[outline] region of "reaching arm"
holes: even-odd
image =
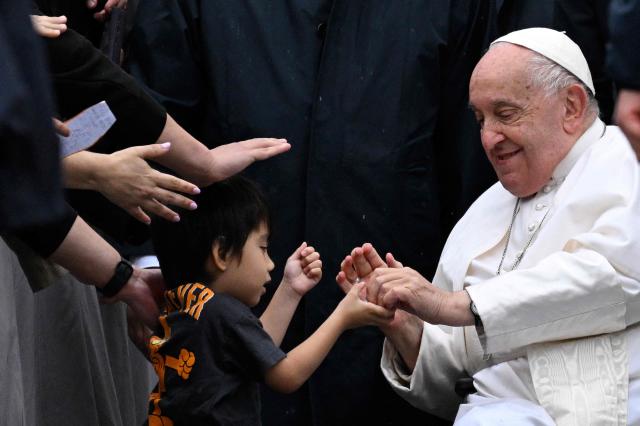
[[[373,276],[374,271],[379,268],[394,268],[399,269],[403,267],[402,263],[396,260],[390,252],[386,254],[385,262],[370,243],[366,243],[361,247],[354,248],[350,255],[346,256],[341,265],[341,271],[335,279],[346,294],[352,287],[351,282],[359,278],[365,283],[364,287],[367,299],[374,303],[378,301],[378,294],[369,290],[371,286],[369,282]],[[407,368],[411,371],[415,368],[422,338],[423,320],[403,310],[397,310],[393,321],[379,327],[401,356]]]
[[[327,320],[306,340],[288,353],[284,359],[267,371],[265,381],[270,387],[280,392],[289,393],[298,389],[310,376],[322,362],[341,334],[348,329],[366,325],[375,325],[379,326],[387,324],[393,319],[394,312],[390,311],[361,299],[358,294],[362,288],[363,284],[357,284],[350,290]]]
[[[166,122],[157,142],[172,142],[172,149],[167,155],[160,158],[158,162],[175,171],[180,175],[201,186],[206,186],[229,177],[240,172],[256,161],[263,160],[290,150],[290,146],[285,139],[262,138],[254,139],[222,145],[210,150],[181,127],[168,113]]]
[[[114,273],[115,269],[121,258],[117,251],[103,239],[79,217],[77,217],[67,236],[50,257],[51,260],[67,269],[79,280],[87,284],[100,288],[107,284]],[[150,326],[155,326],[159,312],[156,301],[162,292],[164,284],[159,270],[145,270],[134,268],[133,273],[123,288],[112,298],[104,301],[111,303],[118,301],[122,301],[129,305],[141,320]]]
[[[266,332],[270,335],[276,346],[280,345],[293,315],[302,297],[306,293],[318,283],[322,275],[320,255],[313,247],[309,247],[303,242],[289,258],[286,265],[283,280],[271,300],[267,308],[260,319]]]
[[[142,222],[151,223],[147,213],[152,213],[171,221],[179,221],[179,216],[165,205],[173,205],[188,209],[196,209],[196,205],[192,200],[177,193],[196,194],[200,192],[199,188],[188,182],[173,176],[159,172],[148,165],[145,159],[158,159],[170,152],[170,144],[157,144],[129,148],[110,154],[101,154],[84,151],[78,152],[63,159],[65,186],[77,189],[88,189],[98,191],[111,201]]]

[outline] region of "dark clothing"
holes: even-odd
[[[498,11],[499,9],[497,23],[498,27],[497,31],[499,35],[504,35],[510,32],[522,29],[534,27],[552,27],[554,16],[554,5],[558,0],[495,0]]]
[[[49,56],[54,89],[57,95],[57,105],[59,114],[65,119],[70,118],[96,103],[105,100],[116,118],[116,122],[98,143],[92,147],[91,151],[102,153],[110,153],[133,146],[155,143],[163,130],[166,120],[166,110],[143,91],[129,75],[110,61],[85,38],[73,30],[68,30],[56,39],[45,39]],[[126,242],[137,245],[148,239],[148,229],[121,209],[110,202],[99,193],[90,191],[72,190],[67,191],[69,201],[82,217],[118,242]]]
[[[201,284],[186,284],[166,292],[167,308],[161,322],[163,329],[151,341],[152,360],[160,381],[150,400],[149,425],[161,424],[157,421],[165,417],[170,418],[175,426],[256,425],[260,424],[260,398],[258,382],[262,381],[266,372],[286,356],[274,343],[258,319],[247,306],[231,296],[216,294]]]
[[[89,41],[73,30],[69,30],[58,38],[44,39],[50,61],[51,72],[58,102],[57,110],[64,119],[71,117],[101,100],[105,100],[116,117],[116,123],[91,150],[103,153],[110,153],[136,145],[154,143],[160,135],[166,120],[166,112],[161,106],[144,92],[132,78],[93,47]],[[148,238],[147,227],[139,223],[118,207],[111,203],[98,193],[89,191],[69,190],[67,194],[70,201],[85,219],[108,234],[114,244],[124,241],[140,244]],[[42,225],[28,227],[15,234],[43,258],[49,257],[62,242],[76,219],[77,215],[68,205],[61,219]]]
[[[77,218],[77,214],[69,207],[67,207],[67,212],[59,219],[45,224],[30,226],[15,232],[15,236],[17,237],[41,257],[45,259],[52,255],[59,246],[63,242]]]
[[[98,152],[109,153],[137,145],[155,143],[163,129],[166,121],[166,110],[147,94],[131,76],[110,61],[85,38],[73,30],[68,30],[59,37],[45,40],[49,56],[54,89],[57,96],[58,111],[65,120],[100,101],[105,100],[116,118],[114,125],[91,150]]]
[[[25,1],[0,0],[0,231],[9,231],[55,221],[64,215],[65,208],[61,184],[58,143],[53,131],[51,120],[53,109],[46,64],[43,58],[42,47],[34,34],[28,17],[29,5]]]
[[[607,67],[618,88],[640,90],[640,0],[614,0],[611,2],[609,23],[610,33],[610,41],[607,59]]]
[[[343,0],[310,0],[296,1],[143,0],[137,8],[137,23],[132,32],[130,72],[144,82],[175,119],[210,146],[256,137],[285,137],[292,145],[292,151],[252,166],[246,173],[265,189],[275,212],[270,249],[276,264],[282,263],[302,239],[311,243],[323,254],[324,281],[309,293],[293,321],[283,347],[289,348],[317,329],[343,296],[332,277],[343,257],[355,246],[370,240],[381,252],[392,251],[398,259],[427,276],[432,276],[444,240],[454,222],[476,196],[496,179],[481,149],[477,127],[467,106],[468,79],[476,62],[493,35],[486,33],[491,17],[490,2],[470,0],[433,1]],[[430,418],[410,406],[390,390],[379,369],[383,334],[371,327],[346,333],[302,391],[290,396],[264,394],[263,422],[275,425],[304,424],[414,424]]]
[[[609,38],[608,21],[607,23],[609,5],[612,0],[556,0],[553,28],[560,31],[565,31],[570,38],[579,45],[586,59],[590,69],[596,92],[596,98],[600,107],[601,117],[606,123],[611,124],[614,104],[615,93],[612,80],[605,69],[605,62],[606,44]]]
[[[58,16],[65,15],[67,18],[67,26],[71,28],[91,41],[94,45],[98,46],[102,35],[104,24],[96,20],[93,16],[96,12],[103,9],[106,0],[99,0],[98,5],[93,9],[87,8],[86,1],[66,0],[35,0],[40,13],[47,16]]]

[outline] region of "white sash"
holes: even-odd
[[[628,368],[627,331],[558,342],[538,344],[528,348],[527,355],[535,389],[539,402],[554,419],[559,426],[612,425],[622,426],[627,424],[628,395]]]

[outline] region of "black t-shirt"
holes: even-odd
[[[175,426],[186,425],[261,425],[259,388],[257,382],[262,380],[265,372],[286,356],[264,330],[259,320],[248,307],[233,297],[216,293],[201,284],[185,284],[165,293],[168,307],[165,314],[159,318],[163,331],[152,337],[150,344],[152,362],[159,377],[159,384],[150,397],[149,414],[149,425],[166,424],[165,418],[170,418]]]

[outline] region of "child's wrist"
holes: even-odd
[[[301,293],[296,290],[292,282],[286,278],[283,278],[281,282],[280,286],[287,296],[292,299],[300,299],[304,296],[305,292]]]
[[[346,311],[341,303],[340,303],[332,313],[329,317],[333,319],[338,326],[341,333],[351,328],[350,322]]]

